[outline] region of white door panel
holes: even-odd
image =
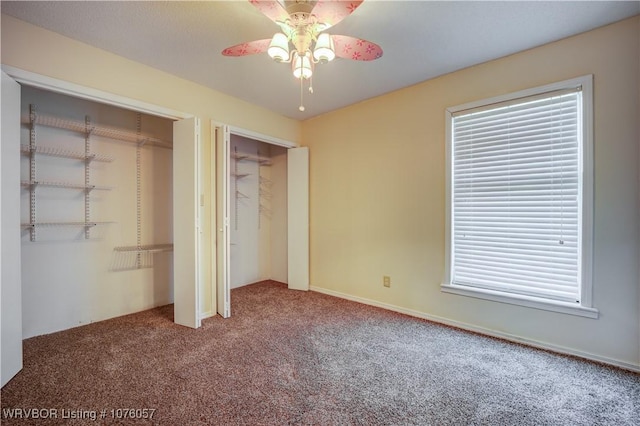
[[[0,211],[0,235],[1,242],[0,265],[1,346],[1,369],[0,378],[2,387],[22,369],[22,317],[21,272],[20,202],[20,85],[2,71],[1,92],[1,114],[0,184],[1,188]]]
[[[288,225],[288,288],[298,290],[309,290],[309,151],[307,147],[300,148],[292,148],[287,151],[287,181]]]
[[[223,318],[227,318],[231,315],[230,298],[230,243],[229,220],[230,214],[229,195],[230,134],[228,126],[212,123],[213,140],[215,138],[216,160],[216,238],[217,270],[217,311]]]
[[[173,206],[174,280],[174,319],[175,323],[193,328],[200,327],[199,302],[199,243],[200,236],[199,227],[199,162],[200,152],[199,135],[200,131],[199,120],[195,117],[174,122],[173,135]]]

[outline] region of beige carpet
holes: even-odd
[[[311,292],[288,291],[282,283],[266,282],[232,290],[233,317],[225,320],[219,317],[205,320],[201,329],[193,330],[172,324],[172,305],[24,341],[25,367],[1,392],[2,425],[55,424],[270,425],[302,424],[325,425],[640,425],[640,375],[468,333],[391,312]],[[22,416],[47,408],[57,419],[7,419],[22,410]]]

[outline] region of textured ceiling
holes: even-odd
[[[265,54],[242,57],[223,57],[220,52],[226,47],[250,40],[270,38],[279,28],[246,1],[164,2],[93,1],[83,2],[1,2],[1,11],[6,14],[264,107],[292,118],[301,120],[457,70],[593,29],[640,13],[640,1],[500,1],[386,1],[366,0],[354,13],[328,31],[333,34],[342,34],[367,39],[380,45],[385,50],[382,58],[369,62],[340,59],[316,67],[313,81],[314,95],[305,94],[305,112],[298,111],[300,88],[288,65],[275,63]]]

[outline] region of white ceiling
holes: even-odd
[[[220,52],[226,47],[250,40],[270,38],[279,28],[247,1],[161,2],[150,1],[28,2],[0,2],[1,12],[122,56],[217,90],[299,120],[308,118],[457,70],[593,29],[640,13],[640,1],[388,1],[366,0],[354,13],[328,31],[333,34],[342,34],[367,39],[380,45],[384,51],[382,58],[369,62],[339,59],[316,67],[313,81],[314,95],[305,94],[306,112],[298,111],[300,91],[298,80],[293,78],[288,65],[275,63],[265,54],[242,57],[223,57]]]

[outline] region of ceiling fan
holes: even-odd
[[[331,62],[335,57],[360,61],[370,61],[381,57],[383,52],[381,47],[370,41],[343,35],[331,35],[324,32],[344,19],[359,7],[363,0],[311,0],[277,1],[249,0],[251,4],[279,26],[281,30],[271,38],[241,43],[222,50],[224,56],[243,56],[265,52],[277,62],[291,63],[294,77],[300,79],[301,93],[300,112],[305,110],[302,99],[304,81],[309,80],[309,92],[313,93],[311,78],[315,64]]]

